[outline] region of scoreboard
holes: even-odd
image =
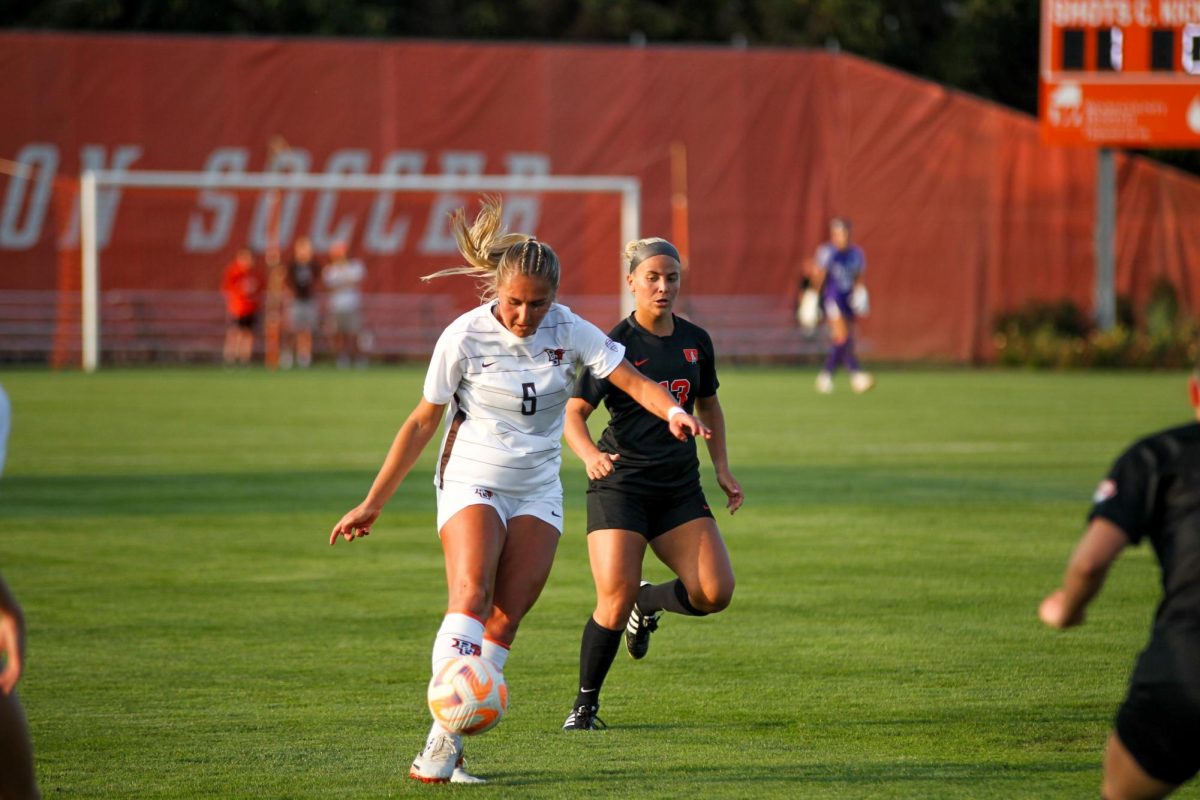
[[[1041,10],[1040,85],[1040,116],[1043,139],[1049,143],[1104,146],[1200,148],[1200,0],[1043,0]]]

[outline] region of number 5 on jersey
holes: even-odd
[[[536,413],[537,405],[537,397],[535,393],[535,383],[522,383],[523,397],[521,411],[522,415],[531,416]]]

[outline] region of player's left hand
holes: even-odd
[[[729,472],[716,474],[719,486],[727,496],[727,508],[732,516],[742,505],[744,501],[744,494],[738,481]]]
[[[1081,608],[1072,615],[1068,615],[1065,590],[1058,589],[1046,597],[1039,606],[1039,617],[1046,625],[1059,629],[1064,629],[1080,625],[1085,621],[1085,611]]]
[[[690,436],[711,439],[711,430],[691,414],[685,413],[675,413],[668,422],[669,429],[673,436],[681,441],[685,441]]]
[[[10,694],[20,678],[23,666],[22,657],[23,633],[20,622],[17,617],[0,610],[0,656],[4,657],[0,662],[0,693],[6,695]]]

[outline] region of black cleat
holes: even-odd
[[[601,719],[597,717],[598,705],[578,705],[569,715],[563,725],[563,730],[600,730],[608,727]]]
[[[650,636],[657,629],[661,611],[648,615],[643,613],[635,602],[625,629],[625,640],[626,648],[632,658],[638,660],[644,658],[648,652]],[[650,585],[649,581],[642,581],[642,586]]]

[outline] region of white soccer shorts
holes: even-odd
[[[561,484],[557,483],[537,495],[515,496],[478,486],[447,481],[437,491],[437,526],[439,533],[449,519],[463,509],[472,505],[488,505],[495,509],[505,523],[517,516],[530,515],[542,520],[553,526],[561,535],[563,528],[563,501]]]

